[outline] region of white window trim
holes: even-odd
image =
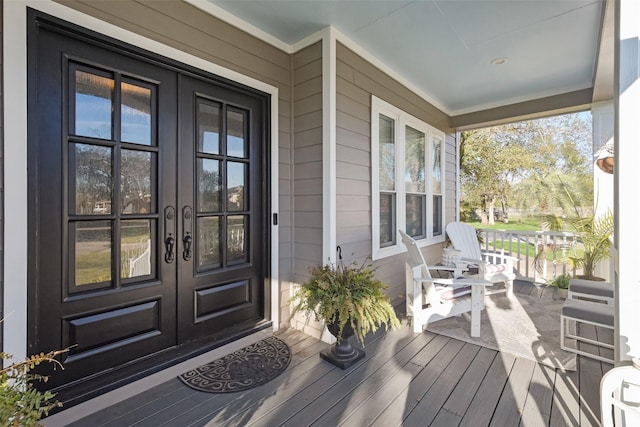
[[[425,143],[426,161],[425,165],[427,193],[426,197],[425,216],[426,237],[417,241],[419,247],[423,247],[444,241],[444,223],[446,204],[444,199],[445,191],[445,133],[398,108],[372,95],[371,102],[371,143],[372,192],[371,196],[372,204],[372,259],[375,260],[402,253],[407,250],[402,244],[398,234],[394,245],[380,248],[379,243],[380,238],[379,173],[379,115],[382,114],[394,120],[395,143],[396,149],[395,175],[396,185],[396,229],[406,229],[406,193],[404,187],[405,155],[405,130],[408,126],[425,133]],[[433,236],[433,192],[431,187],[433,154],[431,150],[433,137],[438,137],[442,140],[441,153],[441,173],[442,179],[441,186],[442,202],[442,235]]]

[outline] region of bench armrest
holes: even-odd
[[[468,268],[466,267],[445,266],[434,265],[427,265],[428,270],[439,270],[452,272],[461,271],[468,271]]]
[[[491,286],[494,284],[488,280],[478,279],[470,279],[466,278],[452,279],[424,278],[415,278],[414,281],[421,283],[434,283],[443,285],[460,286]]]

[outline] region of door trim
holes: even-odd
[[[12,268],[5,268],[3,296],[3,341],[2,349],[20,359],[26,357],[28,320],[27,305],[27,248],[28,244],[27,223],[27,126],[27,7],[93,30],[104,35],[218,76],[237,82],[270,95],[270,140],[271,144],[270,185],[270,207],[269,218],[279,210],[278,175],[278,88],[268,84],[108,23],[49,0],[14,0],[3,2],[3,7],[4,113],[5,216],[4,220],[5,242],[11,242],[11,251],[4,251],[4,265]],[[279,242],[278,226],[270,222],[270,291],[265,296],[270,305],[271,317],[274,333],[279,328],[279,293],[278,254]],[[11,308],[11,312],[6,311],[7,306]]]

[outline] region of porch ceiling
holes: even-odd
[[[435,105],[452,116],[590,88],[594,85],[603,20],[604,0],[327,0],[210,0],[208,1],[287,44],[292,45],[319,30],[331,25],[391,68],[424,94]],[[498,58],[507,58],[507,63],[496,65],[491,62]]]

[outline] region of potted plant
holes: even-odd
[[[349,336],[354,335],[359,342],[364,344],[365,335],[370,332],[374,332],[384,324],[386,329],[399,327],[399,322],[389,298],[384,291],[389,287],[374,277],[375,270],[367,260],[359,265],[355,263],[345,267],[339,255],[339,262],[335,265],[317,266],[311,269],[309,279],[303,283],[292,300],[294,304],[292,316],[299,312],[305,313],[308,321],[313,314],[317,322],[324,320],[329,331],[336,337],[337,343],[331,346],[329,351],[320,353],[321,357],[338,366],[344,370],[365,356],[364,351],[352,347],[349,342]]]
[[[610,255],[610,238],[614,231],[614,218],[612,212],[608,212],[596,218],[592,216],[570,220],[569,223],[574,229],[582,246],[582,250],[576,252],[576,255],[570,258],[574,263],[574,268],[582,268],[582,275],[576,277],[589,280],[605,280],[594,275],[595,269],[600,261],[607,259]]]
[[[589,280],[605,280],[594,275],[595,270],[599,262],[606,259],[610,256],[610,239],[614,230],[614,218],[612,212],[608,212],[596,218],[592,215],[581,217],[565,218],[558,216],[548,216],[544,222],[551,231],[561,231],[568,227],[577,235],[577,243],[574,249],[574,255],[568,258],[573,262],[574,274],[576,269],[582,269],[582,274],[576,277]],[[537,270],[541,272],[548,248],[543,245],[536,255],[534,261]]]
[[[568,289],[571,278],[571,276],[567,274],[562,274],[555,277],[548,285],[556,287],[554,294],[555,293],[559,298],[566,299],[568,295]]]

